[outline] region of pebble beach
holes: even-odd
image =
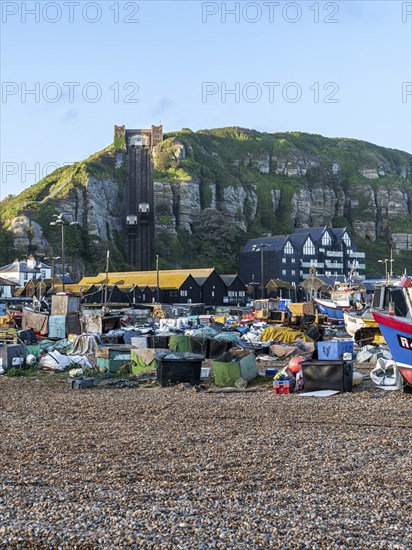
[[[173,388],[118,388],[98,387],[86,390],[70,390],[64,376],[25,379],[0,378],[1,455],[0,548],[167,548],[411,548],[412,416],[410,395],[361,386],[349,393],[321,399],[289,395],[275,395],[267,385],[255,393],[218,394]]]

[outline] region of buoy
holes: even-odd
[[[302,357],[300,356],[296,356],[291,359],[290,360],[288,364],[288,368],[291,373],[295,374],[300,371],[302,367],[300,364],[306,360]]]

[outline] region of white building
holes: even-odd
[[[0,299],[4,299],[11,298],[13,295],[13,290],[14,292],[16,286],[18,286],[17,283],[11,281],[7,279],[0,277]]]
[[[11,264],[1,267],[0,268],[0,277],[6,279],[19,286],[23,286],[31,279],[52,279],[52,271],[51,267],[41,262],[37,262],[32,256],[26,261],[22,261],[16,260]]]

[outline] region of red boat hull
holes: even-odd
[[[411,386],[412,386],[412,368],[400,367],[398,366],[400,372],[406,382]]]

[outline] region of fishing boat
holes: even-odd
[[[364,311],[344,311],[343,314],[346,333],[347,332],[359,345],[372,344],[376,345],[381,344],[385,344],[385,340],[379,328],[378,323],[374,320],[371,309],[367,309]]]
[[[373,312],[373,316],[378,324],[393,357],[405,381],[412,386],[412,322],[411,318],[396,316],[395,315]]]
[[[326,314],[329,322],[343,324],[344,322],[344,312],[359,312],[362,307],[354,307],[353,302],[353,292],[349,290],[345,291],[333,292],[331,294],[331,299],[314,298],[314,300],[322,314]]]
[[[378,323],[373,318],[372,314],[373,310],[384,314],[389,312],[389,305],[391,302],[395,315],[405,316],[407,311],[406,300],[403,288],[399,286],[400,282],[388,282],[376,284],[371,307],[363,310],[344,310],[343,315],[346,332],[355,339],[355,341],[361,344],[385,344],[385,341],[380,331]]]

